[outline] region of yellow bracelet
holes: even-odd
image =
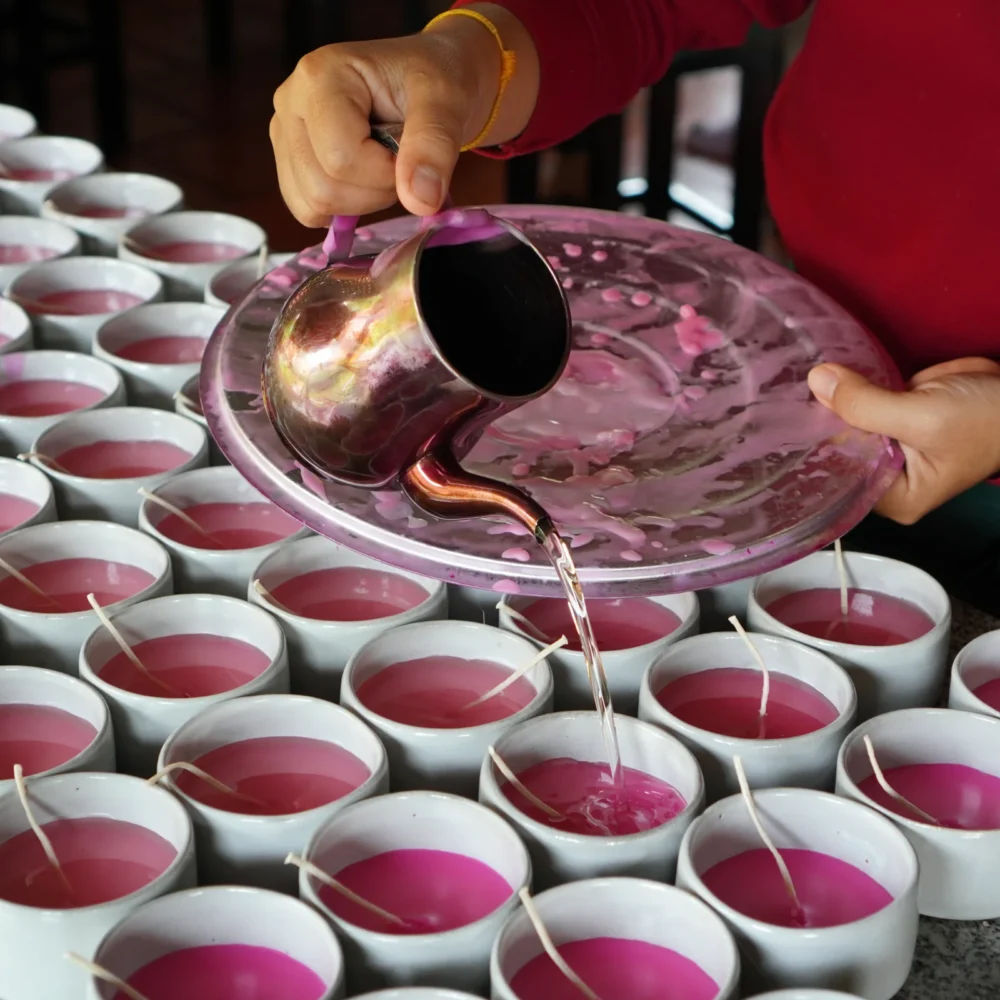
[[[467,8],[454,8],[446,11],[432,19],[422,30],[426,31],[446,18],[453,16],[463,16],[473,19],[487,29],[497,42],[501,56],[501,71],[497,95],[486,123],[474,140],[461,148],[463,152],[473,149],[481,143],[493,128],[499,113],[503,97],[516,69],[516,53],[505,48],[500,32],[492,21],[480,12]]]

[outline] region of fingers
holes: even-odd
[[[974,374],[1000,375],[1000,364],[987,358],[976,357],[958,359],[933,366],[918,373],[910,380],[910,386],[915,387],[936,379],[951,375]]]

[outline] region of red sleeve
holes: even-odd
[[[506,156],[531,152],[558,144],[576,134],[601,117],[618,112],[643,88],[661,79],[675,54],[680,50],[716,48],[740,45],[754,20],[772,28],[795,19],[805,11],[811,0],[494,0],[520,20],[534,40],[540,60],[540,92],[533,116],[522,136],[492,154]],[[458,0],[453,7],[471,6],[477,0]]]

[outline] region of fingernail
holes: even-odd
[[[832,398],[837,388],[840,379],[836,370],[827,365],[821,365],[811,370],[808,376],[808,384],[814,395],[820,400],[827,401]]]
[[[443,199],[443,181],[439,173],[431,167],[421,165],[417,167],[414,171],[411,183],[411,189],[414,196],[421,202],[435,209],[439,207]]]

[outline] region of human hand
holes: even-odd
[[[905,458],[905,468],[876,507],[877,513],[903,524],[911,524],[948,500],[1000,472],[1000,364],[984,358],[965,358],[928,368],[913,377],[904,392],[894,392],[871,384],[859,374],[837,365],[825,364],[811,370],[808,384],[817,399],[855,428],[897,439]]]

